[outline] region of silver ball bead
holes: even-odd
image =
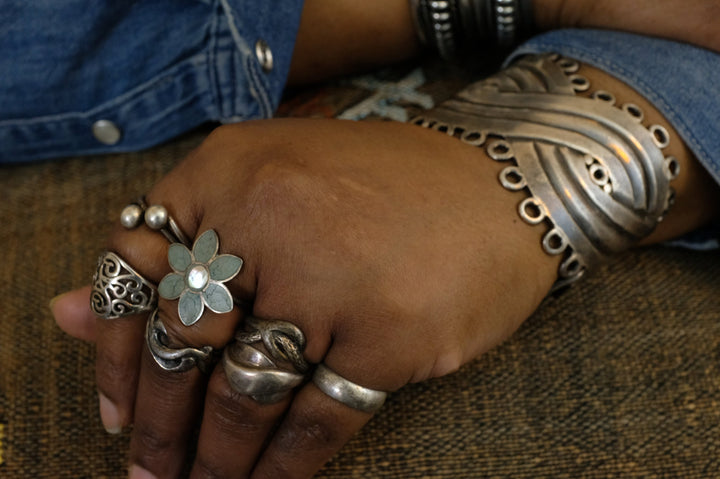
[[[168,213],[166,208],[160,205],[154,205],[149,207],[148,207],[145,213],[145,221],[148,226],[149,227],[154,230],[159,230],[165,227],[168,221]]]
[[[123,209],[120,216],[120,221],[123,227],[130,229],[137,227],[141,220],[143,211],[139,205],[135,204],[130,204]]]

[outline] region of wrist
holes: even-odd
[[[679,137],[653,107],[627,86],[600,71],[554,54],[524,57],[506,71],[465,89],[455,97],[417,119],[414,123],[456,136],[504,165],[499,177],[503,188],[514,193],[519,216],[530,225],[543,225],[542,249],[548,254],[562,257],[556,288],[574,282],[613,253],[626,250],[651,234],[666,217],[675,197],[674,187],[686,188],[686,184],[675,181],[691,160]],[[688,222],[682,215],[673,215],[680,222]]]
[[[289,75],[288,83],[292,85],[303,84],[339,75],[348,74],[405,60],[419,54],[420,44],[414,30],[408,0],[365,0],[361,2],[353,0],[308,0],[304,6]]]

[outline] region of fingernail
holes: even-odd
[[[135,464],[133,464],[129,469],[129,479],[157,479],[154,475],[145,469]]]
[[[57,301],[66,295],[67,295],[67,292],[58,295],[52,298],[49,303],[49,307],[54,314],[54,306]]]
[[[119,434],[122,430],[122,425],[119,412],[116,406],[103,394],[99,392],[99,406],[101,419],[105,429],[110,434]]]

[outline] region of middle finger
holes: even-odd
[[[157,311],[150,315],[146,331],[135,409],[135,427],[132,435],[130,455],[130,475],[140,477],[147,472],[158,478],[178,476],[184,464],[190,437],[200,415],[206,378],[201,371],[211,368],[212,351],[217,351],[227,343],[241,318],[241,313],[224,283],[234,278],[240,271],[242,263],[239,257],[221,253],[218,235],[214,230],[207,230],[198,236],[191,250],[179,244],[169,245],[167,258],[173,271],[164,277],[158,286],[160,298]]]

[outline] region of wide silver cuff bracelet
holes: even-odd
[[[493,160],[509,163],[500,174],[500,182],[506,189],[526,193],[519,205],[519,215],[528,224],[548,224],[541,246],[549,255],[564,255],[555,289],[576,281],[592,266],[612,254],[625,250],[652,232],[673,202],[675,196],[669,182],[679,175],[679,161],[662,153],[669,143],[669,132],[662,125],[642,126],[643,112],[634,104],[616,105],[612,93],[596,90],[589,99],[576,94],[590,90],[590,81],[578,74],[580,63],[552,54],[524,57],[497,75],[471,85],[452,99],[412,120],[415,124],[456,136],[466,143],[484,149]]]

